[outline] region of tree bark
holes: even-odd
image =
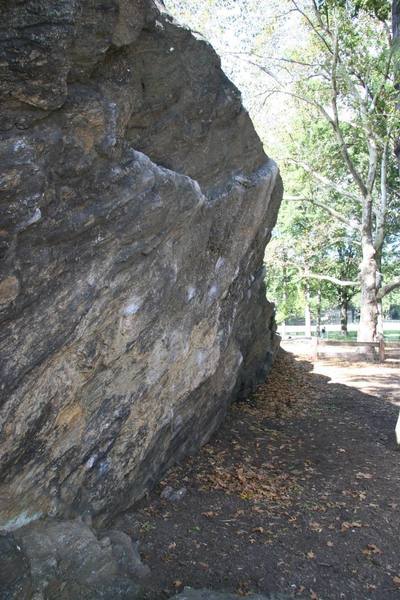
[[[384,321],[383,311],[382,300],[379,300],[378,303],[377,327],[377,337],[379,340],[384,339],[384,326],[383,319]]]
[[[377,316],[377,340],[384,340],[383,314],[383,305],[382,298],[378,297],[382,286],[382,258],[381,245],[376,252],[377,274],[376,286],[377,290],[377,307],[378,311]]]
[[[321,338],[321,291],[322,290],[318,289],[317,298],[317,315],[316,330],[316,334],[317,338]]]
[[[400,0],[393,0],[392,3],[392,23],[393,39],[396,40],[400,37]]]
[[[392,21],[393,43],[394,47],[398,49],[400,42],[400,0],[392,0]],[[400,92],[400,62],[397,55],[395,54],[395,88]],[[400,139],[397,139],[394,150],[397,159],[399,171],[400,173]]]
[[[341,333],[346,336],[347,336],[348,332],[348,319],[347,315],[348,311],[348,298],[346,294],[342,293],[341,298],[340,311],[340,315]]]
[[[377,330],[378,311],[377,290],[377,269],[374,246],[371,243],[363,242],[362,252],[363,256],[360,275],[361,285],[361,299],[360,320],[358,332],[358,341],[365,341],[372,342],[376,340]]]
[[[305,289],[305,336],[307,337],[311,337],[311,319],[310,298],[310,292],[308,284]]]

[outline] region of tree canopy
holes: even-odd
[[[288,0],[265,7],[254,1],[211,0],[201,3],[178,0],[169,0],[168,5],[193,26],[197,22],[221,53],[226,70],[244,94],[244,100],[269,153],[278,159],[283,175],[286,192],[277,227],[266,256],[268,293],[278,304],[278,319],[290,316],[304,309],[305,288],[311,297],[323,297],[323,302],[342,307],[352,300],[361,310],[361,338],[371,340],[381,333],[382,303],[388,308],[391,298],[397,298],[400,284],[400,216],[399,171],[394,150],[399,136],[398,92],[396,84],[397,47],[392,38],[391,3],[387,0]],[[296,40],[290,33],[296,28]]]

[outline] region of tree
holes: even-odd
[[[360,339],[371,340],[376,337],[384,299],[400,286],[400,277],[396,266],[399,256],[399,214],[398,175],[393,151],[398,135],[397,91],[394,66],[398,60],[396,45],[392,43],[389,0],[272,0],[267,6],[257,0],[208,0],[200,4],[194,0],[167,0],[167,6],[172,7],[194,27],[202,29],[222,55],[224,67],[243,92],[246,104],[273,157],[279,157],[287,146],[287,137],[282,135],[283,125],[294,116],[302,124],[299,129],[295,122],[291,135],[298,148],[289,152],[292,163],[290,168],[281,161],[288,200],[296,205],[308,205],[307,215],[315,214],[325,229],[325,243],[330,243],[326,251],[319,245],[320,257],[314,257],[311,267],[307,258],[296,269],[285,267],[287,275],[317,283],[325,282],[323,292],[330,293],[334,288],[343,305],[349,293],[361,291],[361,316]],[[352,268],[346,277],[340,269],[339,243],[351,244]],[[287,182],[293,169],[297,172],[297,186]],[[399,0],[393,0],[393,14],[398,16]],[[287,288],[300,294],[301,282]],[[274,101],[278,94],[291,103]]]
[[[395,50],[394,57],[395,81],[395,85],[396,89],[400,92],[400,68],[399,51],[398,53],[400,42],[400,0],[393,0],[392,5],[392,23],[393,41],[393,45]],[[397,138],[394,151],[397,158],[400,173],[400,138]]]
[[[354,229],[347,226],[351,216],[342,190],[332,189],[332,185],[325,185],[334,172],[336,180],[342,179],[346,174],[340,154],[332,138],[329,126],[325,121],[319,119],[300,105],[296,121],[293,123],[295,132],[290,137],[288,148],[290,156],[286,170],[287,174],[293,173],[291,177],[286,176],[287,192],[286,198],[290,200],[290,193],[295,194],[299,189],[310,202],[301,200],[301,204],[296,212],[303,215],[301,231],[291,230],[291,236],[299,235],[304,247],[299,249],[297,261],[304,278],[328,283],[320,292],[324,294],[335,304],[339,305],[341,313],[341,331],[347,335],[347,311],[350,302],[357,292],[357,275],[360,258],[360,245]],[[307,163],[318,164],[318,175],[317,179]],[[294,195],[293,200],[298,203],[299,198]],[[332,218],[332,212],[336,215],[341,218]],[[304,162],[305,155],[309,163]],[[331,209],[336,204],[336,210]]]
[[[301,14],[310,32],[309,55],[300,57],[293,55],[291,59],[296,68],[297,79],[291,87],[278,84],[267,92],[291,95],[298,103],[308,107],[308,120],[328,126],[330,142],[326,147],[320,145],[310,158],[292,158],[299,168],[306,172],[314,187],[310,184],[306,190],[298,188],[298,197],[288,199],[310,203],[328,213],[331,218],[353,231],[360,244],[361,255],[358,280],[342,282],[343,287],[360,287],[361,303],[359,340],[372,341],[376,339],[381,300],[393,290],[400,287],[399,273],[388,283],[384,282],[385,243],[390,232],[398,236],[398,218],[399,198],[396,192],[397,181],[391,149],[398,134],[398,119],[393,71],[393,48],[388,20],[390,5],[384,2],[360,1],[351,7],[349,2],[322,2],[318,5],[312,0],[304,10],[295,0],[290,0]],[[319,200],[322,190],[329,190],[329,203]],[[338,155],[342,163],[338,168]],[[392,242],[391,251],[396,250]]]
[[[352,245],[351,238],[343,237],[343,229],[341,225],[335,227],[334,235],[328,222],[326,213],[310,204],[295,205],[290,202],[285,202],[280,212],[273,239],[267,250],[266,256],[268,293],[278,305],[278,322],[282,323],[287,318],[304,314],[306,323],[310,321],[312,314],[316,321],[318,334],[321,328],[321,311],[345,302],[347,309],[350,299],[355,295],[355,289],[345,288],[337,284],[338,278],[350,278],[357,272],[356,251]],[[288,186],[291,180],[289,170],[287,176]],[[331,234],[330,239],[326,238],[328,230]],[[306,336],[310,332],[306,325]],[[305,185],[303,176],[301,186]],[[347,295],[342,295],[344,289]]]

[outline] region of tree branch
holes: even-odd
[[[312,5],[314,13],[317,19],[318,23],[320,27],[325,33],[327,35],[331,38],[332,36],[331,32],[329,28],[328,11],[326,11],[327,24],[325,25],[322,18],[317,4],[315,0],[312,0]]]
[[[400,277],[398,277],[393,280],[387,284],[381,287],[377,295],[377,299],[380,300],[388,294],[396,289],[400,288]]]
[[[369,194],[371,194],[374,186],[376,175],[378,159],[377,146],[374,138],[371,134],[367,137],[369,160],[369,164],[366,185]]]
[[[288,161],[297,164],[313,177],[315,179],[323,185],[337,192],[341,195],[349,198],[358,202],[360,198],[348,192],[339,185],[324,176],[313,169],[311,166],[304,162],[289,157]]]
[[[291,265],[299,271],[299,279],[315,279],[323,281],[328,281],[336,285],[343,287],[360,287],[360,281],[343,280],[333,276],[317,274],[310,271],[305,267],[293,261],[288,260],[286,263],[287,265]]]
[[[303,17],[307,22],[311,28],[318,37],[322,42],[328,51],[329,53],[333,54],[332,48],[331,48],[329,44],[323,36],[307,14],[302,10],[299,7],[295,0],[291,0],[296,9]]]
[[[385,229],[387,206],[387,157],[389,140],[386,140],[382,153],[381,164],[381,189],[379,206],[376,212],[376,230],[374,247],[377,252],[381,252],[385,237]]]
[[[298,60],[292,59],[285,57],[280,57],[268,55],[262,56],[253,52],[235,51],[229,51],[225,52],[220,53],[221,56],[228,55],[232,55],[239,56],[240,59],[243,56],[248,56],[262,60],[268,60],[272,62],[283,62],[313,68],[317,67],[322,69],[322,65],[318,63],[311,63]]]
[[[368,110],[370,114],[375,110],[378,100],[385,87],[385,85],[390,75],[391,65],[394,49],[392,45],[390,45],[390,49],[388,58],[386,63],[385,68],[383,75],[383,80],[380,86],[373,97],[371,104]]]
[[[318,109],[318,110],[324,117],[333,127],[334,122],[329,114],[322,105],[317,102],[299,94],[287,90],[279,89],[272,89],[270,90],[265,90],[264,94],[265,93],[271,94],[278,93],[292,97],[302,101],[303,102]]]
[[[274,73],[267,68],[260,64],[251,60],[245,58],[239,57],[240,59],[241,60],[259,69],[274,80],[280,87],[282,84],[281,82]]]
[[[339,116],[337,102],[338,95],[337,70],[339,59],[339,37],[336,29],[334,37],[334,49],[331,76],[331,87],[332,91],[331,102],[334,118],[329,120],[332,126],[342,155],[353,178],[364,198],[367,194],[367,188],[356,168],[348,152],[346,143],[343,137],[339,121]]]
[[[309,202],[321,208],[327,212],[336,219],[350,228],[358,231],[360,227],[359,221],[351,221],[346,218],[334,209],[327,205],[319,201],[317,201],[311,198],[304,197],[284,196],[283,200],[292,201]]]
[[[335,277],[327,275],[322,275],[309,272],[305,272],[304,275],[305,278],[312,278],[314,279],[328,281],[336,285],[344,287],[351,287],[360,286],[360,282],[357,281],[341,280]]]

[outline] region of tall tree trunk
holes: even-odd
[[[341,295],[340,312],[340,317],[341,333],[347,337],[348,331],[348,297],[344,291],[343,291]]]
[[[384,321],[383,312],[382,300],[379,300],[377,304],[378,304],[377,326],[377,339],[379,340],[384,339],[384,326],[383,319]]]
[[[360,320],[358,332],[358,340],[371,342],[376,340],[377,329],[378,309],[376,280],[377,272],[374,247],[369,245],[363,249],[363,259],[361,265],[361,271],[360,275],[361,285],[361,297]]]
[[[307,283],[305,290],[305,336],[307,337],[311,337],[311,319],[310,298],[310,290],[308,285]]]
[[[400,0],[392,0],[392,25],[393,37],[394,41],[395,41],[400,38]]]
[[[284,259],[283,268],[283,310],[285,316],[281,326],[282,338],[284,339],[286,336],[286,317],[288,314],[288,280],[286,264],[287,257],[286,256],[286,252],[284,252],[283,259]]]
[[[316,335],[319,339],[321,336],[321,291],[322,290],[318,289],[317,298],[317,314],[316,331]]]
[[[398,49],[400,44],[400,0],[392,0],[392,21],[393,41],[394,47]],[[397,54],[395,52],[395,85],[396,89],[400,91],[400,61]],[[400,139],[396,139],[395,152],[397,158],[399,170],[400,172]]]
[[[383,303],[381,298],[377,302],[378,311],[377,318],[377,340],[384,340],[383,310]],[[382,286],[382,254],[380,250],[376,253],[377,271],[377,294]]]
[[[361,299],[360,318],[358,333],[358,340],[363,341],[372,342],[376,340],[378,311],[377,292],[377,274],[378,274],[376,253],[373,242],[372,233],[372,199],[370,196],[363,198],[362,223],[362,261],[360,267]]]

